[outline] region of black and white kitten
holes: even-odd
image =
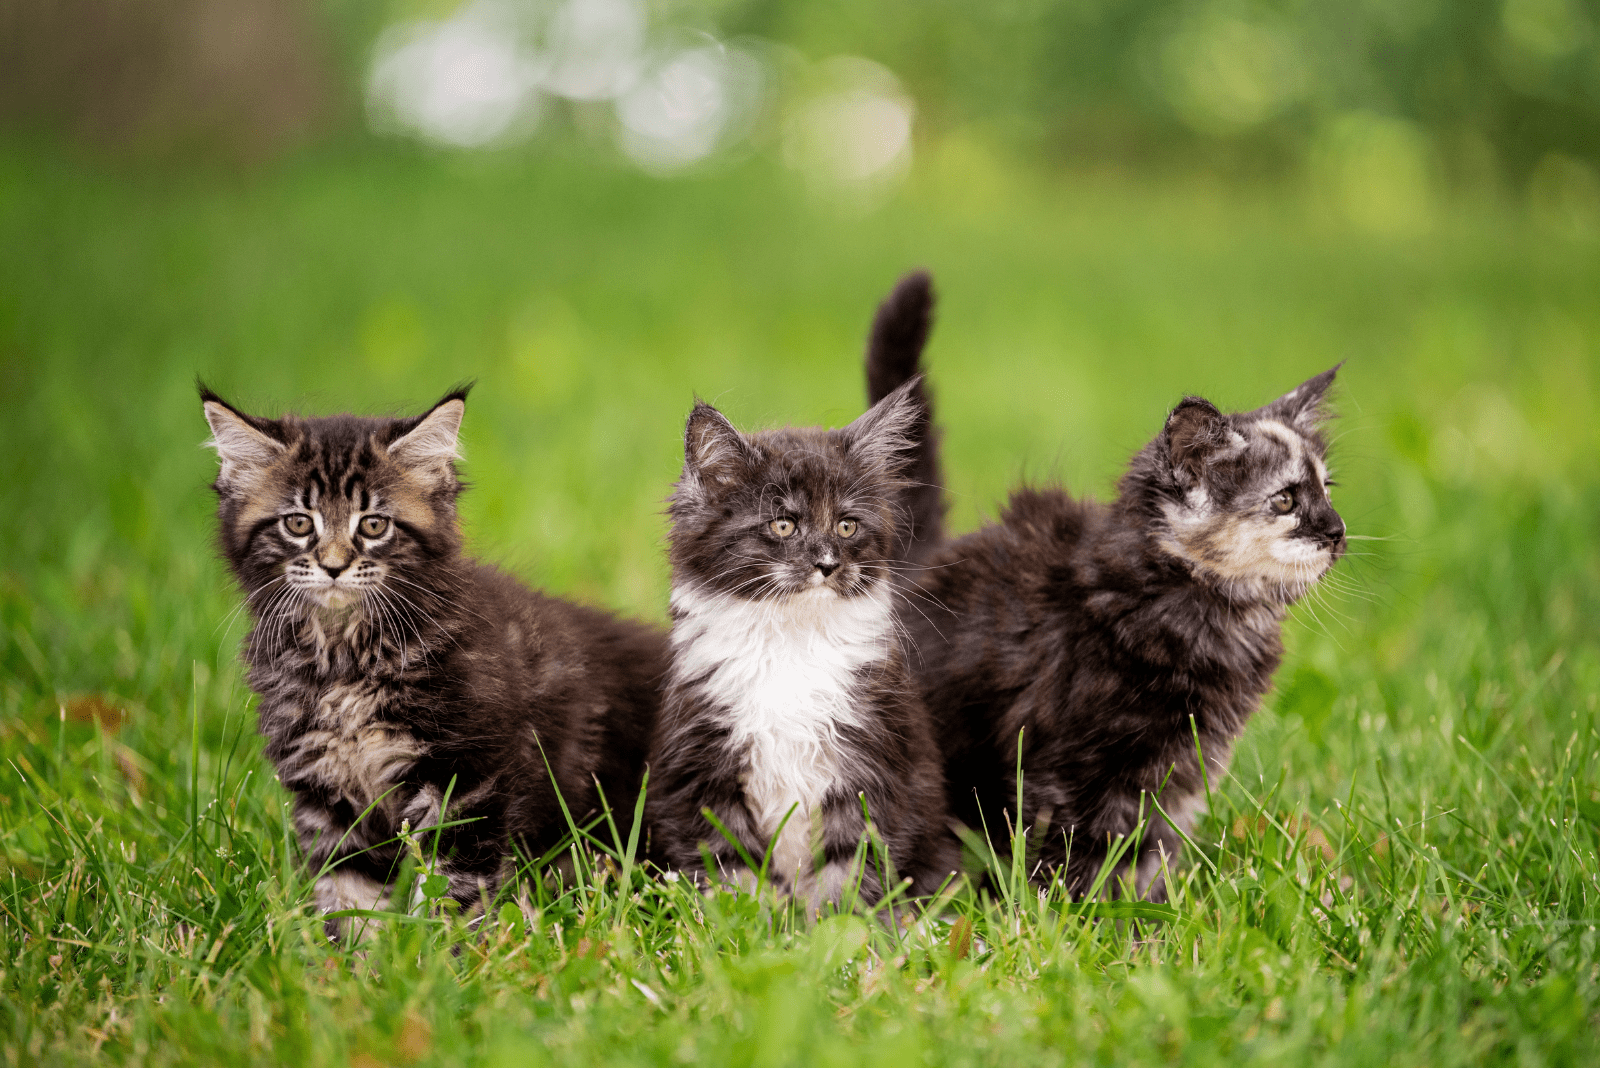
[[[887,850],[894,879],[910,878],[912,894],[931,894],[958,865],[959,852],[948,825],[938,751],[925,710],[910,681],[896,626],[897,593],[891,578],[899,529],[895,496],[902,487],[908,430],[916,423],[915,383],[905,384],[843,430],[788,428],[744,435],[710,405],[698,403],[687,422],[685,466],[671,500],[672,663],[650,761],[649,813],[654,854],[662,865],[701,874],[707,849],[721,876],[748,884],[753,873],[702,811],[708,808],[758,866],[765,860],[773,885],[815,904],[834,902],[858,879],[863,903],[878,902],[890,887],[871,855],[863,868],[852,864],[866,829],[862,797]]]
[[[469,910],[494,895],[513,847],[534,858],[558,843],[567,830],[555,789],[580,820],[599,811],[597,778],[621,819],[630,818],[667,661],[663,632],[528,590],[508,575],[464,557],[455,500],[462,487],[454,468],[466,390],[450,394],[419,418],[263,418],[242,413],[202,386],[200,395],[222,466],[217,481],[220,543],[257,622],[245,645],[251,685],[259,695],[259,727],[283,785],[293,793],[295,826],[311,872],[335,865],[315,885],[316,905],[323,911],[382,908],[396,877],[402,847],[393,840],[404,820],[418,832],[465,820],[439,833],[439,859],[450,897]]]
[[[1287,611],[1345,551],[1345,526],[1328,499],[1324,401],[1337,367],[1252,412],[1225,414],[1203,399],[1188,397],[1171,412],[1157,437],[1134,457],[1111,503],[1073,498],[1060,489],[1018,489],[999,521],[943,546],[919,541],[906,552],[926,566],[913,572],[917,610],[900,613],[914,639],[913,670],[939,731],[953,816],[975,829],[1020,826],[1039,841],[1042,878],[1060,877],[1074,895],[1089,892],[1114,840],[1154,813],[1152,797],[1186,830],[1202,798],[1203,781],[1194,730],[1212,776],[1226,769],[1233,744],[1268,688],[1281,656],[1280,628]],[[1125,861],[1135,858],[1138,892],[1159,898],[1160,855],[1176,855],[1180,839],[1158,816]],[[920,371],[915,357],[874,367],[869,350],[869,397]],[[1019,732],[1024,791],[1020,821],[1014,813]]]

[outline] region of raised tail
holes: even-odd
[[[869,404],[874,404],[915,376],[922,374],[921,355],[932,328],[935,296],[930,274],[919,270],[904,276],[878,308],[868,341],[865,361]],[[901,499],[910,519],[901,538],[900,559],[914,562],[942,541],[945,510],[942,475],[938,455],[939,434],[935,425],[931,394],[924,378],[912,391],[921,413],[911,429],[917,455],[905,474],[912,484]]]

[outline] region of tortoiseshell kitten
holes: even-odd
[[[458,820],[438,836],[449,896],[469,911],[494,894],[514,846],[537,858],[566,832],[550,772],[575,817],[598,811],[597,777],[621,819],[630,819],[666,662],[664,633],[528,590],[508,575],[464,557],[457,513],[457,437],[465,406],[465,389],[449,394],[419,418],[264,418],[244,414],[202,386],[200,395],[222,466],[217,481],[220,543],[257,622],[245,645],[250,684],[259,695],[259,727],[282,784],[294,794],[294,822],[311,872],[337,864],[316,883],[315,900],[321,911],[381,908],[397,874],[400,848],[391,841],[404,820],[421,832]],[[328,934],[338,938],[341,925],[329,919]]]
[[[939,730],[953,815],[970,827],[1003,836],[1008,819],[1038,840],[1041,878],[1059,875],[1073,895],[1088,893],[1106,858],[1110,839],[1131,833],[1153,796],[1186,831],[1202,799],[1203,782],[1193,729],[1213,777],[1226,769],[1234,742],[1267,690],[1282,654],[1280,627],[1288,609],[1345,553],[1345,526],[1328,499],[1324,401],[1337,367],[1250,413],[1224,414],[1206,400],[1189,396],[1172,411],[1157,437],[1134,457],[1111,503],[1073,498],[1060,489],[1018,489],[999,522],[943,546],[916,544],[907,553],[927,566],[914,572],[916,608],[899,616],[914,639],[913,670]],[[1137,892],[1160,898],[1160,854],[1176,855],[1181,838],[1159,816],[1123,861],[1134,859]],[[917,359],[869,375],[869,396],[918,371]],[[1019,731],[1024,789],[1020,822],[1014,814]]]
[[[701,812],[708,807],[758,866],[765,860],[774,885],[814,905],[839,902],[846,886],[860,878],[860,900],[871,905],[889,889],[871,858],[862,870],[852,864],[865,830],[863,796],[897,878],[911,878],[913,895],[932,893],[959,864],[959,850],[947,823],[938,752],[924,708],[911,685],[895,622],[897,595],[891,572],[898,532],[895,500],[907,461],[906,434],[918,416],[909,382],[843,430],[789,428],[744,435],[708,404],[697,404],[687,422],[684,472],[671,499],[672,663],[652,755],[649,806],[653,849],[661,865],[703,875],[702,848],[709,851],[723,878],[750,881],[738,852]]]

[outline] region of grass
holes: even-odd
[[[559,154],[456,159],[362,149],[303,159],[256,178],[108,172],[35,145],[0,145],[0,625],[0,1063],[395,1065],[1186,1063],[1590,1064],[1600,1057],[1600,735],[1600,474],[1600,256],[1487,209],[1447,213],[1433,231],[1388,239],[1349,229],[1290,191],[1245,194],[1036,176],[956,143],[926,157],[897,198],[866,216],[823,205],[757,160],[729,173],[662,183]],[[428,916],[390,923],[357,955],[321,939],[238,663],[237,597],[210,546],[210,467],[193,375],[255,408],[415,410],[461,378],[478,378],[465,426],[468,536],[476,551],[557,592],[661,620],[666,583],[660,510],[695,390],[742,422],[847,421],[861,406],[858,351],[873,304],[902,269],[932,267],[945,295],[932,356],[958,528],[973,527],[1022,476],[1100,493],[1184,391],[1251,407],[1343,359],[1336,503],[1366,541],[1287,627],[1288,658],[1176,872],[1170,914],[1089,917],[1004,875],[991,898],[958,895],[938,918],[895,931],[842,915],[814,925],[761,897],[702,897],[638,869],[608,835],[576,854],[574,879],[521,878],[485,939]]]

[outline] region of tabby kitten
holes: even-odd
[[[915,383],[905,384],[843,430],[789,428],[744,435],[710,405],[699,403],[688,419],[684,471],[671,499],[672,663],[652,755],[649,813],[657,862],[703,876],[703,848],[724,878],[750,883],[739,849],[767,868],[774,885],[815,905],[835,903],[858,878],[861,901],[879,902],[895,878],[910,878],[912,894],[931,894],[957,866],[960,854],[947,823],[939,758],[925,710],[911,685],[895,622],[896,592],[890,576],[899,529],[894,501],[908,460],[906,432],[916,423]],[[853,863],[865,831],[862,798],[886,847],[893,873]],[[739,843],[733,846],[701,812],[708,808]]]
[[[666,661],[663,633],[528,590],[508,575],[464,557],[455,500],[462,487],[454,466],[466,391],[452,392],[419,418],[265,418],[244,414],[202,386],[201,397],[221,464],[217,483],[221,545],[257,622],[245,645],[251,685],[259,695],[259,727],[281,782],[294,796],[294,821],[309,870],[324,873],[314,887],[321,911],[382,908],[395,880],[401,849],[394,839],[403,822],[422,832],[431,850],[438,826],[439,858],[451,898],[470,910],[494,895],[513,849],[538,858],[567,831],[555,790],[580,819],[599,811],[596,779],[623,816],[633,808]],[[341,924],[330,918],[327,933],[338,938]]]
[[[1227,415],[1205,400],[1189,396],[1171,412],[1160,434],[1134,457],[1110,504],[1073,498],[1060,489],[1018,489],[1000,521],[946,545],[913,544],[907,554],[927,565],[913,572],[917,610],[899,614],[914,639],[913,671],[939,729],[953,814],[971,828],[1021,826],[1038,843],[1041,877],[1060,876],[1070,893],[1087,894],[1103,865],[1112,839],[1133,833],[1142,813],[1153,816],[1152,797],[1185,831],[1199,805],[1204,784],[1194,731],[1212,777],[1226,769],[1232,745],[1265,693],[1281,657],[1280,627],[1287,611],[1345,551],[1345,525],[1328,499],[1324,401],[1337,367],[1255,411]],[[1161,855],[1175,856],[1181,838],[1158,816],[1117,868],[1120,876],[1132,861],[1137,892],[1159,899]],[[869,370],[870,396],[919,371],[916,358]],[[1019,734],[1024,791],[1020,819],[1014,814]]]

